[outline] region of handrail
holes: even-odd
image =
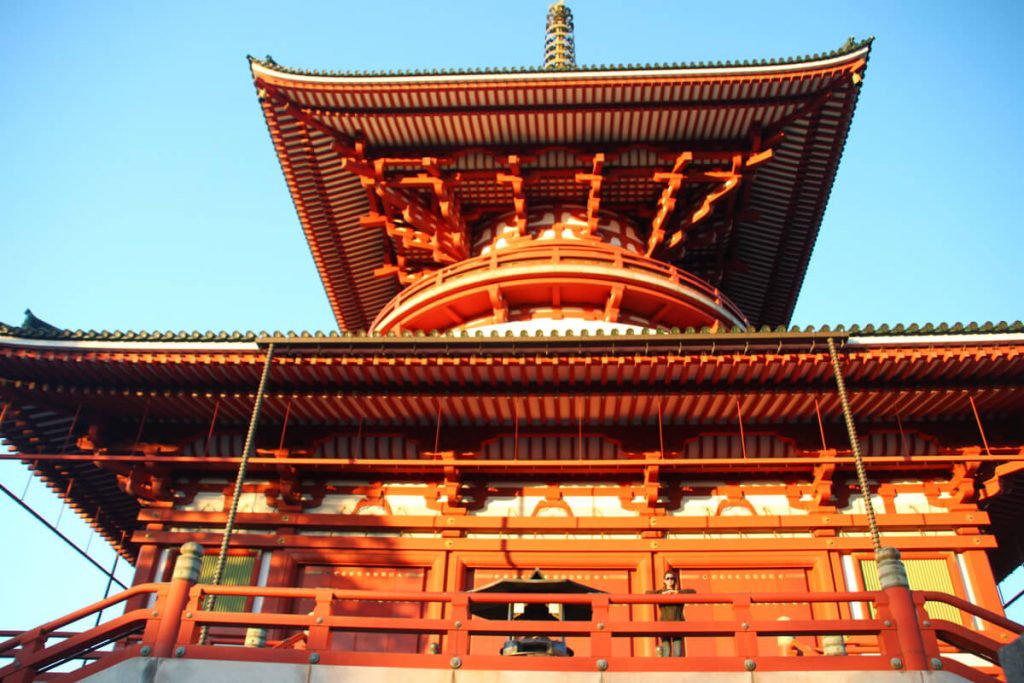
[[[154,632],[171,583],[146,583],[137,585],[6,640],[0,644],[0,658],[9,658],[14,661],[0,669],[0,681],[7,683],[27,683],[34,680],[37,673],[72,660],[96,659],[78,671],[90,672],[110,655],[93,657],[97,648],[146,629],[143,638]],[[113,606],[138,597],[151,595],[157,597],[152,609],[134,609],[85,631],[75,633],[63,632],[59,629],[86,617],[103,612]],[[56,637],[63,638],[60,642],[48,646],[47,640]],[[179,619],[181,614],[163,616]]]
[[[332,600],[353,600],[399,602],[450,602],[457,596],[465,596],[469,603],[514,603],[535,604],[557,602],[563,604],[592,604],[595,595],[607,596],[611,604],[646,604],[650,605],[671,604],[731,604],[739,596],[751,602],[764,604],[797,602],[804,603],[869,602],[878,600],[878,591],[856,591],[817,593],[797,592],[701,594],[606,594],[581,593],[577,594],[440,592],[305,588],[261,586],[215,586],[208,584],[198,584],[192,589],[205,595],[224,596],[304,599],[315,599],[327,590]],[[927,600],[940,599],[931,596],[944,594],[927,593]],[[964,602],[969,608],[982,609]]]
[[[1019,635],[1024,631],[1024,626],[1007,618],[953,595],[934,591],[915,591],[915,595],[926,601],[932,601],[945,603],[983,619],[995,625]]]
[[[56,630],[84,618],[105,610],[117,604],[137,596],[157,593],[167,584],[153,583],[145,583],[133,586],[124,591],[94,603],[20,634],[0,643],[0,654],[25,643],[30,637],[38,637],[38,634],[44,634],[48,637],[60,637]],[[80,634],[66,634],[71,636]]]
[[[417,280],[403,289],[379,311],[371,326],[375,329],[409,301],[425,292],[451,282],[464,279],[474,274],[492,272],[498,268],[524,265],[551,264],[553,255],[557,256],[556,264],[574,266],[587,264],[610,267],[620,270],[650,274],[685,286],[710,298],[735,318],[745,320],[742,310],[722,292],[709,283],[675,266],[604,243],[583,243],[576,240],[552,239],[526,243],[513,249],[495,251],[488,255],[472,257],[445,267]]]
[[[0,669],[0,681],[14,683],[33,680],[37,672],[80,657],[102,644],[145,629],[138,644],[104,656],[64,677],[73,681],[109,664],[104,660],[149,654],[207,659],[306,662],[309,656],[291,648],[302,644],[323,663],[358,663],[370,665],[445,666],[452,656],[468,667],[535,668],[546,664],[564,670],[592,669],[595,661],[613,662],[618,670],[739,670],[754,663],[761,670],[827,669],[832,670],[889,670],[896,664],[914,669],[904,657],[897,633],[908,626],[919,631],[929,660],[974,681],[992,681],[991,676],[949,658],[938,648],[940,640],[992,662],[1000,642],[966,627],[936,619],[905,623],[906,615],[890,609],[890,594],[884,591],[693,594],[551,594],[432,592],[245,586],[216,586],[191,583],[195,579],[177,578],[168,584],[142,584],[0,643],[2,657],[17,657],[17,662]],[[470,645],[474,637],[546,634],[584,638],[590,642],[591,654],[571,662],[526,662],[522,659],[504,660],[490,654],[473,654]],[[673,661],[654,661],[649,657],[613,655],[612,642],[667,635],[696,639],[714,637],[731,638],[735,644],[735,655],[695,656]],[[428,637],[446,657],[393,653],[384,662],[368,653],[334,651],[331,647],[332,632],[404,633]],[[822,658],[819,665],[781,653],[766,656],[759,648],[758,637],[830,636],[871,636],[867,650],[876,656],[828,657],[806,646],[801,653]],[[589,621],[502,621],[470,616],[474,604],[510,602],[589,605],[594,613]],[[611,606],[667,605],[728,605],[732,618],[671,622],[612,617]],[[867,603],[874,606],[873,618],[830,617],[793,620],[752,619],[752,606],[781,603],[828,604],[840,616],[840,604]],[[203,611],[206,596],[240,596],[313,601],[312,613]],[[133,610],[100,625],[47,647],[45,640],[70,623],[130,598],[154,593],[158,599],[153,608]],[[334,610],[339,601],[408,602],[437,606],[420,610],[424,617],[386,617],[337,614]],[[910,592],[921,616],[925,601],[940,601],[1016,635],[1024,632],[1022,625],[956,597],[931,591]],[[278,629],[274,647],[253,648],[240,655],[241,639],[229,632],[214,645],[197,645],[198,631],[201,627]],[[180,609],[170,609],[174,591],[181,595]],[[170,634],[171,641],[160,643],[161,634]]]

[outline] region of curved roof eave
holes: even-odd
[[[586,336],[553,334],[541,337],[507,337],[494,334],[482,336],[466,331],[424,336],[410,333],[399,335],[366,334],[343,332],[261,332],[179,333],[63,330],[43,331],[0,325],[0,347],[15,347],[61,351],[169,352],[210,353],[225,352],[234,353],[257,352],[270,342],[287,346],[315,345],[319,348],[328,348],[333,345],[371,344],[382,353],[388,353],[382,343],[404,347],[412,343],[426,351],[433,346],[469,345],[478,348],[480,344],[523,347],[567,342],[582,343],[604,339],[625,342],[635,341],[648,345],[664,342],[670,345],[683,341],[716,340],[720,343],[740,339],[756,343],[759,338],[767,343],[784,338],[792,340],[832,337],[843,340],[848,346],[917,346],[1001,343],[1024,343],[1024,321],[1015,322],[896,326],[834,326],[747,329],[659,330],[641,334],[626,334],[616,331],[592,333]]]
[[[641,67],[630,65],[616,67],[598,66],[583,66],[567,71],[550,71],[537,67],[473,70],[446,70],[395,72],[322,72],[284,67],[272,61],[249,57],[250,64],[254,74],[278,77],[293,81],[323,84],[379,84],[383,81],[402,83],[435,82],[439,83],[523,80],[561,80],[634,77],[741,76],[782,74],[788,72],[831,67],[838,64],[868,55],[873,38],[868,38],[822,56],[818,55],[770,60],[766,63],[751,63],[747,61],[734,65],[718,62],[714,64],[696,63]]]

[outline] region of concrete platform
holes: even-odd
[[[541,680],[556,680],[562,683],[630,683],[638,681],[645,683],[820,683],[824,679],[830,683],[961,683],[967,679],[945,671],[905,672],[780,671],[772,672],[637,672],[622,671],[562,672],[427,669],[315,665],[309,664],[275,664],[206,660],[135,658],[121,663],[85,679],[89,683],[225,683],[233,680],[248,683],[423,683],[536,683]]]

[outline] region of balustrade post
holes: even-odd
[[[919,592],[914,592],[913,598],[917,614],[920,620],[920,625],[919,632],[923,643],[925,655],[929,664],[933,667],[935,660],[941,656],[939,639],[925,609],[925,597]]]
[[[464,593],[457,593],[451,597],[451,619],[453,623],[447,634],[445,652],[453,656],[460,656],[468,654],[469,640],[465,630],[469,616],[469,596]]]
[[[756,633],[749,631],[752,618],[751,603],[749,595],[741,595],[734,598],[732,606],[734,620],[740,622],[740,629],[735,633],[737,652],[738,656],[750,658],[756,657],[758,653],[758,646]]]
[[[928,670],[927,659],[916,607],[904,566],[897,548],[883,547],[876,552],[876,558],[880,587],[888,598],[889,608],[895,626],[902,659],[899,667],[893,662],[894,668],[903,668],[907,670]]]
[[[206,593],[194,586],[189,591],[188,598],[184,610],[184,616],[178,634],[178,642],[182,644],[191,644],[199,642],[198,636],[202,633],[203,629],[197,623],[194,616],[202,611],[205,603]]]
[[[313,651],[330,649],[330,628],[326,623],[331,616],[333,600],[333,591],[329,589],[317,589],[315,593],[315,605],[311,615],[314,623],[310,626],[307,638],[307,649]]]
[[[4,678],[4,683],[30,683],[36,680],[37,668],[33,666],[28,666],[24,663],[34,654],[44,649],[47,636],[40,628],[30,631],[32,637],[25,641],[19,652],[13,659],[13,663],[16,668],[15,672]]]
[[[152,654],[157,657],[170,657],[173,653],[184,610],[192,587],[198,581],[204,549],[199,543],[190,542],[183,545],[176,563],[161,612],[156,616],[160,619]]]
[[[609,658],[612,654],[612,634],[607,630],[610,611],[610,603],[608,595],[596,594],[592,597],[592,629],[590,634],[591,648],[591,657]]]
[[[152,616],[162,614],[165,606],[169,584],[161,584],[154,593],[154,599],[152,604],[152,608],[141,636],[141,642],[151,644],[155,642],[160,625],[160,620],[158,616]]]

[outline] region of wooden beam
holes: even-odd
[[[760,139],[758,130],[752,135],[756,138],[752,144],[752,151],[745,153],[733,153],[729,170],[707,171],[686,178],[716,183],[708,192],[695,208],[691,209],[661,250],[663,258],[679,257],[668,255],[672,252],[680,250],[691,228],[709,217],[717,204],[726,197],[732,197],[743,181],[745,174],[773,157],[773,149],[758,149]]]
[[[682,152],[677,157],[670,172],[666,173],[655,173],[653,177],[656,182],[665,182],[666,186],[659,197],[657,212],[653,220],[648,240],[646,255],[650,257],[663,241],[665,234],[665,224],[675,209],[677,195],[682,186],[685,179],[683,171],[693,158],[692,152]]]
[[[519,236],[525,235],[527,218],[526,202],[524,188],[524,181],[521,166],[521,156],[513,154],[508,156],[509,173],[498,172],[495,178],[499,184],[506,184],[511,186],[513,197],[513,204]]]
[[[605,157],[604,153],[596,153],[593,158],[591,173],[577,173],[575,177],[577,182],[590,184],[587,203],[587,234],[593,234],[597,231],[601,198],[600,196],[602,184],[604,179],[602,173]]]

